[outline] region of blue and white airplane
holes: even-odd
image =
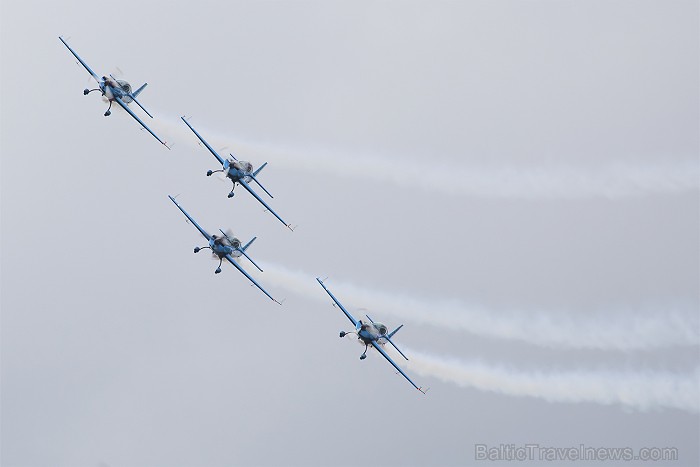
[[[213,255],[219,259],[219,264],[215,272],[217,274],[221,272],[221,266],[223,259],[226,259],[244,275],[270,299],[281,305],[281,303],[276,300],[241,267],[234,258],[244,256],[258,269],[262,272],[262,270],[246,253],[247,248],[255,241],[257,237],[255,237],[242,247],[239,240],[220,230],[223,236],[213,235],[208,234],[176,201],[174,197],[169,195],[170,199],[199,231],[208,241],[208,246],[202,247],[198,246],[194,248],[194,254],[204,249],[210,249]]]
[[[402,375],[417,389],[424,394],[427,392],[415,384],[384,350],[383,347],[388,341],[407,361],[408,359],[398,347],[392,342],[391,337],[403,327],[403,323],[393,331],[388,333],[388,329],[384,324],[374,321],[367,315],[369,323],[365,323],[361,320],[356,320],[343,306],[338,300],[326,287],[321,279],[315,278],[319,283],[338,306],[353,324],[356,330],[348,332],[341,331],[339,335],[342,338],[349,334],[356,334],[358,343],[362,344],[366,347],[359,360],[365,360],[367,349],[371,345],[392,364],[395,369]]]
[[[91,69],[65,41],[62,37],[58,36],[60,40],[98,83],[98,88],[92,89],[86,89],[82,92],[87,95],[91,92],[96,91],[100,91],[102,95],[109,103],[109,107],[104,116],[111,115],[111,107],[113,102],[116,102],[144,128],[163,145],[170,149],[170,147],[155,134],[127,105],[133,101],[150,117],[154,117],[135,99],[147,85],[147,82],[133,92],[131,86],[127,81],[115,79],[112,75],[99,77]]]
[[[291,230],[293,230],[290,224],[286,223],[249,185],[249,181],[254,181],[269,197],[274,198],[260,183],[256,177],[263,169],[268,164],[266,162],[253,172],[253,166],[250,162],[237,160],[231,153],[232,159],[225,159],[220,156],[186,120],[183,115],[182,120],[213,155],[222,166],[221,170],[207,171],[206,175],[210,176],[214,173],[222,172],[234,183],[231,191],[228,195],[229,198],[233,197],[236,184],[240,184],[245,189],[253,195],[256,199],[282,223]]]

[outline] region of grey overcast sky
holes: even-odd
[[[699,464],[700,356],[699,48],[698,1],[258,1],[4,1],[0,6],[1,94],[1,462],[3,466],[147,466],[516,465],[508,461],[478,461],[474,446],[607,447],[677,447],[678,461],[623,463],[627,465],[695,466]],[[431,388],[425,397],[410,387],[375,351],[360,363],[361,347],[337,335],[350,324],[314,281],[316,274],[357,317],[366,313],[392,327],[405,323],[395,340],[411,359],[404,368],[418,384]],[[170,193],[207,229],[230,228],[244,240],[259,236],[249,253],[266,271],[255,276],[284,306],[274,305],[230,266],[214,276],[215,262],[191,250],[203,240],[167,198]],[[227,200],[230,184],[204,174],[217,163],[178,119],[183,114],[214,147],[258,165],[269,162],[260,179],[275,197],[270,205],[299,228],[290,233],[244,191]],[[139,99],[154,116],[151,127],[174,147],[168,152],[118,107],[108,119],[100,96],[81,92],[94,84],[58,39],[61,34],[98,74],[115,73],[137,86],[150,83]],[[546,462],[537,458],[517,465],[621,465],[612,461]]]

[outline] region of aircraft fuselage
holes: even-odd
[[[228,166],[226,175],[234,182],[243,181],[248,183],[252,180],[251,175],[253,171],[253,167],[251,163],[244,161],[233,161]]]
[[[131,87],[129,83],[123,80],[116,80],[109,78],[103,76],[99,83],[99,86],[103,96],[110,101],[112,101],[117,97],[127,104],[133,100],[128,96],[131,92]]]
[[[381,345],[386,344],[386,337],[387,329],[385,325],[376,322],[374,323],[362,323],[359,330],[357,332],[358,342],[363,345],[369,345],[373,341]]]
[[[213,236],[209,241],[209,245],[213,253],[214,253],[220,258],[230,255],[235,258],[241,256],[241,252],[235,246],[230,243],[228,239],[221,237]],[[239,247],[241,242],[234,238],[234,241]]]

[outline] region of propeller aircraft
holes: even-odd
[[[205,175],[210,176],[215,173],[224,173],[233,183],[232,191],[228,195],[229,199],[234,196],[234,191],[236,184],[240,185],[252,195],[269,211],[281,222],[288,228],[293,231],[291,224],[286,223],[251,187],[249,183],[253,180],[270,198],[274,198],[265,187],[255,177],[266,167],[267,161],[254,171],[252,163],[245,161],[240,161],[231,154],[232,159],[225,159],[218,154],[211,146],[188,122],[183,115],[182,120],[213,155],[222,166],[222,169],[213,171],[209,169]]]
[[[389,361],[394,368],[415,388],[424,394],[427,392],[415,384],[409,377],[394,361],[386,352],[383,347],[388,342],[400,353],[403,358],[408,359],[398,347],[394,343],[391,339],[403,326],[401,325],[391,332],[387,332],[388,328],[384,324],[374,321],[367,315],[369,323],[365,323],[361,320],[356,320],[327,288],[324,283],[320,278],[315,278],[332,299],[349,319],[355,327],[355,330],[349,332],[341,331],[339,335],[342,338],[349,334],[353,334],[357,335],[357,342],[365,346],[364,351],[360,357],[360,361],[366,359],[366,353],[370,345]]]
[[[155,134],[127,105],[134,101],[149,117],[154,118],[135,98],[145,89],[147,82],[133,92],[130,84],[127,81],[115,79],[113,75],[99,77],[80,57],[66,42],[63,38],[59,36],[61,41],[97,82],[99,88],[91,89],[85,89],[82,94],[87,95],[94,91],[100,91],[102,96],[109,101],[109,107],[103,116],[111,116],[111,107],[113,102],[116,102],[158,141],[169,149],[171,148]]]
[[[210,249],[213,255],[219,260],[219,264],[214,274],[219,274],[221,271],[222,260],[226,259],[244,275],[269,298],[280,305],[282,304],[276,300],[257,282],[237,263],[236,259],[244,255],[256,268],[262,272],[262,270],[248,255],[246,251],[257,237],[255,237],[242,247],[241,241],[220,229],[222,236],[216,234],[212,235],[208,234],[177,202],[174,197],[169,195],[170,199],[199,231],[208,241],[208,245],[203,247],[198,246],[194,248],[194,254],[205,249]]]

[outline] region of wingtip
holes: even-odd
[[[327,280],[329,276],[327,276],[322,279],[321,279],[318,277],[316,277],[316,279],[321,285],[325,287],[324,282],[325,281]]]

